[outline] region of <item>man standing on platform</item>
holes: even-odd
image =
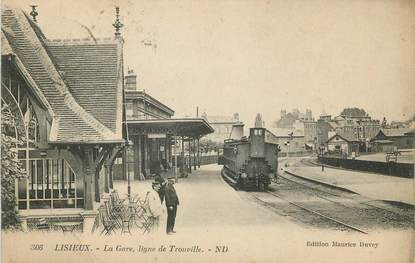
[[[179,200],[174,187],[174,177],[169,177],[168,183],[167,184],[165,188],[165,202],[167,209],[167,222],[166,233],[170,235],[171,234],[176,233],[174,230],[175,221],[177,209],[177,207],[179,204]]]
[[[160,188],[158,192],[160,199],[161,203],[163,203],[165,194],[165,188],[167,184],[167,180],[163,178],[160,174],[156,174],[155,178],[155,182],[156,182],[160,184]]]

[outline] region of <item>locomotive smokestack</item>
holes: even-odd
[[[237,123],[232,125],[232,130],[230,136],[231,140],[232,139],[240,140],[244,135],[244,124],[242,123]]]

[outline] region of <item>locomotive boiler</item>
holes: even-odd
[[[219,164],[223,164],[222,175],[227,182],[239,189],[265,191],[270,184],[272,179],[276,177],[278,166],[278,161],[277,157],[278,153],[278,144],[276,143],[275,136],[265,128],[250,128],[249,137],[243,137],[239,139],[229,139],[224,141],[223,154],[219,161]]]

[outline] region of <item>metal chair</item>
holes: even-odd
[[[112,233],[112,232],[116,233],[116,231],[117,225],[115,221],[108,216],[106,208],[104,206],[100,206],[98,209],[100,220],[102,224],[103,228],[102,232],[101,230],[101,236],[105,231],[105,235],[108,235]]]
[[[44,218],[40,218],[36,224],[36,226],[35,224],[37,230],[47,231],[51,229],[51,227],[46,218],[42,217]]]

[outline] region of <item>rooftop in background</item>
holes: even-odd
[[[391,129],[385,128],[383,128],[379,131],[381,132],[385,133],[383,134],[385,135],[389,137],[389,136],[391,137],[404,136],[409,133],[414,132],[414,128],[408,127],[406,128],[389,128]]]
[[[136,99],[146,101],[144,102],[152,104],[155,106],[160,109],[164,111],[168,114],[170,115],[174,115],[174,110],[169,107],[163,103],[153,97],[147,93],[143,91],[127,90],[126,91],[126,100],[134,100]]]
[[[307,122],[311,122],[315,121],[312,115],[312,111],[310,109],[306,109],[306,113],[302,113],[297,109],[293,109],[292,112],[288,112],[284,109],[280,111],[280,119],[276,121],[272,124],[273,127],[280,128],[293,128],[294,123],[297,121]]]

